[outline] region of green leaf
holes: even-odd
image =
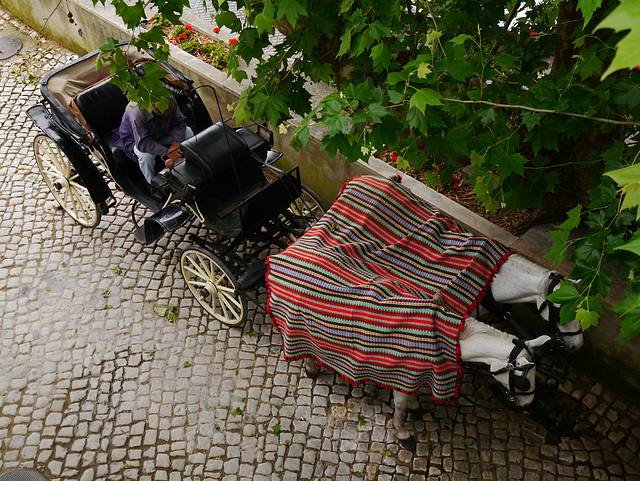
[[[519,57],[504,53],[495,56],[494,58],[496,62],[501,67],[505,69],[512,69],[517,67],[518,63]]]
[[[295,27],[300,16],[307,16],[306,2],[301,2],[297,0],[276,0],[275,5],[277,9],[277,19],[281,20],[285,15],[291,27]]]
[[[323,115],[323,124],[327,127],[328,131],[328,136],[331,137],[341,133],[346,134],[348,130],[349,124],[347,116],[340,113],[336,115]]]
[[[516,152],[505,156],[499,164],[498,169],[501,174],[503,178],[505,178],[513,173],[517,174],[521,177],[524,177],[524,166],[528,161],[524,156]]]
[[[619,186],[624,197],[622,205],[622,209],[630,209],[640,205],[640,164],[636,164],[631,166],[616,170],[607,172],[604,174],[612,178]]]
[[[459,45],[464,43],[467,39],[471,38],[470,35],[464,34],[459,34],[451,39],[451,42],[455,45]]]
[[[381,65],[384,69],[388,69],[390,65],[391,53],[390,49],[384,42],[380,42],[374,46],[371,50],[370,56],[373,61],[373,65],[376,66]]]
[[[596,49],[590,52],[590,53],[579,65],[579,71],[582,78],[586,79],[592,75],[593,73],[600,72],[602,67],[602,62],[596,53]]]
[[[355,0],[342,0],[340,6],[339,14],[343,14],[349,11],[353,5],[354,1]]]
[[[580,296],[575,285],[573,283],[563,280],[560,283],[559,288],[557,289],[551,294],[546,297],[548,301],[558,304],[563,304],[580,298]]]
[[[379,20],[375,20],[364,32],[369,35],[372,39],[377,40],[391,36],[391,31],[389,27]]]
[[[301,125],[294,130],[293,135],[291,142],[293,145],[295,138],[295,142],[299,142],[300,146],[299,148],[305,148],[310,138],[310,132],[308,126],[303,126]]]
[[[416,91],[412,96],[410,100],[410,108],[414,107],[424,114],[426,106],[427,105],[435,106],[443,104],[440,101],[440,94],[432,89],[423,88]]]
[[[341,37],[341,43],[340,48],[337,54],[336,53],[336,57],[340,57],[349,51],[351,47],[352,35],[352,31],[347,29]]]
[[[576,315],[575,320],[578,320],[581,324],[582,329],[585,330],[592,326],[597,326],[600,315],[599,313],[592,311],[588,311],[582,308],[578,308],[576,311]]]
[[[234,12],[228,11],[224,11],[219,13],[215,16],[215,23],[220,27],[224,26],[228,27],[232,31],[236,32],[242,30],[242,24]]]
[[[241,408],[237,407],[235,407],[231,412],[230,414],[234,416],[243,416],[244,414]]]
[[[402,92],[397,91],[393,90],[388,90],[387,92],[389,97],[389,101],[393,104],[399,104],[403,102],[404,100],[404,93]]]
[[[368,106],[368,117],[369,121],[375,124],[382,122],[382,118],[389,114],[389,111],[379,103],[373,103]]]
[[[155,307],[153,310],[155,314],[161,317],[163,317],[167,314],[167,310],[169,310],[165,307]]]
[[[613,249],[616,251],[619,250],[623,250],[631,252],[639,256],[640,256],[640,238],[636,238],[636,239]]]
[[[619,338],[630,338],[640,334],[640,294],[636,293],[626,292],[626,299],[621,302],[612,310],[624,318],[621,327]]]
[[[471,151],[470,157],[471,165],[472,165],[476,167],[483,165],[485,160],[485,157],[480,155],[479,153],[474,150]]]
[[[410,74],[403,72],[390,72],[387,77],[385,84],[390,85],[394,85],[398,83],[405,83],[408,79],[408,75]]]
[[[278,423],[274,425],[272,429],[273,434],[278,435],[281,431],[281,424]]]
[[[618,6],[596,27],[596,30],[603,28],[611,28],[617,32],[621,32],[625,30],[631,30],[628,34],[618,42],[616,55],[611,63],[603,75],[603,78],[620,69],[633,68],[638,65],[638,45],[640,45],[640,10],[640,2],[633,0],[622,0]]]
[[[601,5],[603,0],[578,0],[577,9],[581,11],[584,19],[583,28],[585,28],[589,22],[593,14]]]
[[[144,9],[144,5],[140,0],[134,4],[130,5],[122,0],[115,0],[111,2],[115,9],[117,15],[122,19],[126,26],[130,29],[137,27],[146,16]]]
[[[289,113],[289,109],[287,104],[286,99],[282,93],[277,93],[268,95],[261,91],[255,95],[253,100],[254,110],[254,114],[258,117],[266,117],[272,125],[278,125],[282,118],[288,117]]]
[[[635,108],[640,102],[640,89],[637,83],[632,81],[629,79],[624,79],[616,84],[616,89],[618,92],[614,97],[614,103],[621,105],[625,105],[631,108]]]
[[[572,301],[570,301],[562,305],[560,312],[559,324],[563,325],[575,319],[577,310],[582,300],[580,296]]]
[[[571,230],[578,227],[581,221],[582,206],[583,205],[579,204],[567,212],[568,218],[560,225],[560,229]]]
[[[324,63],[320,64],[314,63],[309,71],[309,75],[312,81],[317,83],[320,82],[330,83],[333,73],[333,69],[331,63]]]
[[[484,126],[496,120],[496,114],[495,110],[492,106],[491,108],[486,109],[479,112],[478,115],[480,118],[483,125]]]
[[[475,439],[473,438],[466,438],[462,441],[465,446],[469,446],[474,443]]]
[[[268,2],[264,2],[264,7],[262,11],[256,17],[253,23],[257,29],[259,35],[265,33],[274,34],[274,24],[276,23],[275,14],[275,5],[270,1],[266,1]]]

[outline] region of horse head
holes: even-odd
[[[503,387],[509,398],[519,406],[526,406],[533,401],[535,386],[535,376],[536,368],[533,355],[533,349],[542,345],[551,339],[547,334],[531,340],[524,341],[473,318],[469,317],[460,335],[459,340],[461,358],[463,362],[476,362],[488,365],[492,375]]]
[[[581,348],[584,342],[583,333],[580,321],[576,320],[560,325],[560,315],[561,305],[553,303],[543,298],[537,307],[538,313],[553,326],[555,327],[556,332],[562,341],[564,348],[569,352],[574,352]],[[570,279],[566,279],[559,273],[552,271],[548,277],[548,283],[545,291],[548,296],[560,287],[560,281],[565,280],[577,284],[578,282]]]
[[[501,383],[509,399],[517,405],[521,407],[529,405],[534,400],[536,367],[533,357],[532,349],[541,346],[551,339],[548,335],[544,335],[532,340],[524,341],[516,338],[512,339],[513,347],[506,360],[506,365],[497,361],[491,362],[491,374],[497,381]]]
[[[500,268],[491,284],[491,292],[496,302],[503,304],[524,303],[534,303],[540,316],[551,325],[563,343],[565,350],[575,352],[583,345],[584,341],[580,323],[576,319],[559,326],[561,305],[552,303],[546,300],[547,296],[559,288],[563,276],[529,260],[519,254],[512,254]],[[576,283],[576,281],[565,279],[570,282]]]

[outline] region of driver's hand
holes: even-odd
[[[177,142],[173,142],[169,148],[168,152],[167,157],[175,162],[175,161],[179,160],[182,156],[182,152],[180,148],[180,144]]]

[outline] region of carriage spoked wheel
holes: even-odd
[[[86,227],[95,227],[101,221],[101,211],[94,202],[87,188],[83,185],[80,177],[73,167],[70,161],[54,141],[45,135],[41,134],[34,139],[34,152],[39,169],[52,194],[63,209],[77,222]]]
[[[302,185],[300,196],[296,200],[292,202],[288,210],[295,215],[304,219],[308,219],[309,221],[314,222],[322,217],[326,211],[326,207],[318,195],[306,186]]]
[[[182,251],[180,259],[181,272],[189,289],[199,303],[209,315],[224,324],[231,326],[241,325],[246,320],[247,312],[247,305],[245,297],[237,293],[237,282],[228,267],[217,257],[205,249],[198,246],[191,246]]]

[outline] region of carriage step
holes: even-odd
[[[260,260],[252,263],[244,274],[239,278],[237,286],[238,290],[244,291],[253,287],[259,282],[264,282],[266,276],[267,270],[267,266],[264,260]]]

